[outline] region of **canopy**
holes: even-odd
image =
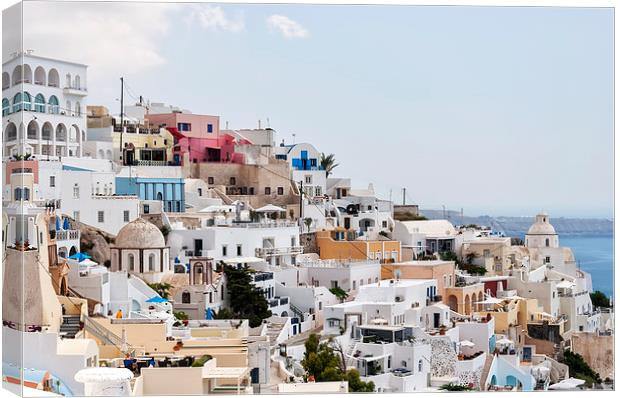
[[[159,296],[155,296],[147,300],[146,301],[146,302],[151,303],[159,303],[168,302],[168,300]]]
[[[557,284],[556,285],[557,288],[571,288],[575,286],[576,286],[576,284],[572,282],[564,280],[565,281],[562,281]]]
[[[459,343],[461,347],[474,347],[475,345],[476,344],[471,341],[467,340],[464,340]]]
[[[513,341],[508,339],[504,337],[503,338],[495,342],[498,344],[502,345],[506,345],[513,344]]]
[[[225,212],[231,212],[235,211],[235,207],[234,206],[224,205],[210,205],[198,211],[202,213]]]
[[[92,367],[79,370],[74,377],[76,381],[84,383],[91,382],[100,382],[121,381],[133,379],[133,373],[129,370],[125,368],[101,367]]]
[[[579,386],[585,383],[585,381],[580,379],[574,378],[571,378],[563,380],[561,382],[553,384],[548,387],[548,389],[553,390],[570,390],[575,389]]]
[[[81,261],[78,263],[81,265],[89,266],[98,265],[98,263],[94,261],[89,258],[88,258]]]
[[[387,325],[388,323],[389,322],[385,319],[381,318],[376,318],[370,321],[372,324],[383,325]]]
[[[63,229],[65,230],[69,230],[70,228],[69,220],[68,218],[64,218],[63,225]]]
[[[553,315],[543,311],[539,312],[537,312],[535,313],[541,315],[545,317],[553,318]]]
[[[257,212],[261,212],[265,213],[270,212],[285,212],[286,210],[280,207],[270,204],[267,205],[255,210]]]
[[[85,261],[83,260],[91,258],[91,256],[85,253],[78,252],[68,257],[70,259],[74,259],[79,261],[77,262]]]
[[[55,230],[57,231],[61,229],[60,223],[60,219],[57,217],[56,216],[55,225]]]

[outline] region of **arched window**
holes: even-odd
[[[153,272],[154,270],[155,272],[155,256],[152,252],[149,256],[148,261],[149,271]]]
[[[189,292],[186,291],[182,293],[182,303],[185,304],[190,304],[191,302],[191,296]]]
[[[54,114],[58,114],[59,112],[59,102],[57,97],[53,95],[51,96],[50,96],[48,104],[49,106],[49,113]]]
[[[61,141],[63,142],[67,140],[67,130],[64,124],[60,123],[56,128],[56,141]]]
[[[14,191],[14,201],[18,201],[22,200],[22,191],[21,187],[16,187]]]
[[[7,126],[5,130],[6,141],[10,141],[15,140],[17,137],[17,129],[15,124],[11,122]]]
[[[33,121],[30,121],[27,127],[27,138],[30,139],[38,139],[38,133],[39,127],[36,121],[32,120]]]
[[[134,255],[130,253],[128,256],[128,267],[129,271],[134,271],[135,264],[134,263]]]
[[[77,116],[81,116],[81,106],[80,102],[76,102],[75,109],[75,115]]]
[[[57,70],[53,68],[53,69],[50,70],[48,74],[48,86],[57,87],[59,87],[59,75]]]
[[[12,73],[12,84],[13,86],[22,82],[22,67],[21,65],[17,65],[14,69]]]
[[[2,75],[2,88],[3,90],[9,88],[10,86],[10,76],[8,72],[3,72]]]
[[[22,92],[17,92],[13,98],[13,101],[12,112],[18,112],[22,110],[23,96]]]
[[[80,86],[81,83],[80,82],[80,76],[78,75],[76,75],[74,79],[74,88],[78,89],[82,88]]]
[[[422,372],[423,368],[423,361],[420,359],[418,362],[418,372]]]
[[[43,95],[39,93],[35,96],[34,105],[34,111],[37,112],[45,112],[45,99]]]
[[[71,84],[71,75],[68,73],[66,76],[66,86],[64,87],[69,87],[73,86]]]
[[[25,187],[24,187],[22,192],[23,194],[23,200],[25,201],[29,201],[30,199],[29,195],[30,191],[29,188]]]
[[[53,128],[51,124],[49,122],[45,122],[42,128],[42,139],[44,140],[48,140],[48,141],[52,139]]]
[[[46,83],[46,73],[44,69],[40,66],[35,69],[34,79],[34,83],[38,85],[45,85]]]
[[[10,103],[8,99],[7,98],[3,98],[2,101],[2,116],[6,116],[10,114]]]
[[[23,106],[25,110],[30,111],[32,108],[32,100],[31,96],[28,92],[24,92],[23,95]]]
[[[546,247],[549,247],[550,243],[549,238],[547,238],[546,237],[545,242]]]

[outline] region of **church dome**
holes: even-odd
[[[122,227],[115,239],[115,248],[135,249],[162,248],[166,246],[164,237],[161,231],[153,224],[141,218],[139,218]]]
[[[556,235],[556,232],[554,228],[549,222],[549,216],[545,213],[541,213],[536,216],[536,220],[534,224],[532,224],[527,233],[527,235]]]

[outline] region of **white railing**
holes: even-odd
[[[293,246],[291,247],[267,248],[256,248],[256,254],[258,257],[267,256],[290,255],[303,254],[303,246]]]

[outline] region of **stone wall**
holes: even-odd
[[[431,362],[431,377],[443,377],[456,375],[456,369],[457,355],[453,348],[450,338],[446,337],[444,338],[435,338],[431,339],[431,351],[432,355]]]
[[[577,332],[572,335],[572,341],[573,351],[580,354],[593,370],[599,373],[600,377],[604,379],[608,377],[614,379],[614,336],[600,336],[593,333]]]
[[[319,248],[317,244],[316,237],[316,233],[301,233],[300,236],[300,245],[303,246],[303,254],[310,253],[315,253],[319,254]]]

